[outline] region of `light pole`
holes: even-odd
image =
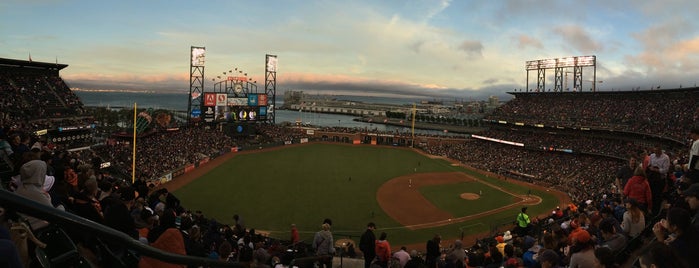
[[[338,127],[342,126],[341,125],[341,122],[340,124],[341,120],[339,118],[338,120]]]

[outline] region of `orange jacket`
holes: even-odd
[[[186,253],[183,236],[179,230],[175,228],[168,228],[164,233],[160,235],[156,241],[150,245],[154,247],[160,249],[164,251],[182,255],[186,255]],[[139,268],[183,268],[187,265],[179,264],[173,264],[160,261],[159,260],[143,256],[139,262]]]
[[[391,257],[391,249],[388,241],[386,240],[376,240],[375,245],[375,249],[376,255],[379,259],[379,260],[383,262],[387,262]]]

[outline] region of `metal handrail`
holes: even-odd
[[[6,207],[11,207],[21,213],[48,221],[54,224],[69,226],[79,228],[87,233],[91,233],[101,238],[107,239],[109,241],[126,247],[137,252],[142,256],[146,256],[170,263],[193,265],[197,265],[205,267],[235,267],[240,268],[244,266],[237,263],[233,263],[210,259],[176,254],[160,250],[144,244],[132,238],[126,234],[111,228],[64,211],[47,206],[5,190],[0,190],[0,206]]]

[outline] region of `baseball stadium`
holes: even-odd
[[[514,99],[491,109],[472,109],[477,117],[463,117],[416,112],[434,110],[432,104],[408,105],[389,112],[342,107],[296,106],[299,110],[352,114],[364,121],[403,125],[402,130],[384,131],[367,128],[310,125],[297,122],[276,122],[276,55],[266,55],[265,88],[263,94],[251,89],[247,78],[235,76],[216,83],[212,89],[204,89],[203,48],[191,47],[190,93],[182,98],[189,106],[187,112],[135,106],[118,109],[86,106],[59,73],[66,64],[0,58],[1,160],[0,220],[13,231],[34,234],[1,246],[2,252],[15,252],[24,267],[317,267],[326,264],[337,267],[484,267],[502,263],[502,267],[575,266],[582,254],[592,254],[602,261],[630,267],[667,237],[688,241],[694,234],[691,219],[697,208],[680,204],[698,194],[686,138],[699,139],[699,129],[692,127],[699,113],[699,88],[621,91],[548,91],[533,89],[510,92]],[[571,67],[581,74],[585,68],[596,68],[594,56],[577,58]],[[692,244],[682,244],[686,247],[670,256],[694,265]],[[546,60],[527,62],[527,71],[546,69]],[[415,128],[433,128],[442,134],[418,134]]]

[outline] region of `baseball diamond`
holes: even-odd
[[[390,233],[395,245],[418,243],[435,233],[441,233],[447,240],[487,232],[494,226],[511,223],[518,210],[523,206],[529,206],[532,214],[542,214],[552,207],[567,202],[563,193],[550,191],[541,187],[482,173],[444,158],[427,155],[418,150],[398,147],[367,145],[353,145],[330,143],[312,143],[231,153],[217,158],[193,171],[177,178],[165,185],[194,210],[199,210],[224,223],[232,223],[232,215],[240,214],[249,226],[254,226],[273,237],[287,238],[289,224],[296,224],[303,238],[308,239],[319,227],[323,218],[332,218],[334,233],[339,236],[358,237],[367,221],[374,221],[383,230]],[[463,192],[471,192],[479,198],[469,200],[460,197]],[[526,196],[531,188],[533,194]]]

